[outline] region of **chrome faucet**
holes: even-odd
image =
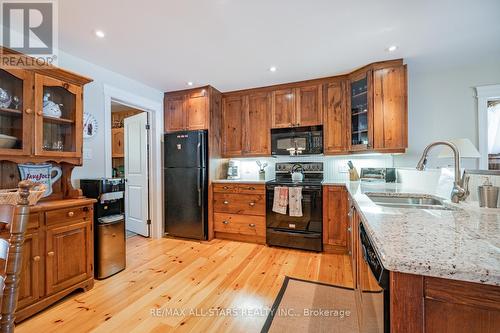
[[[441,145],[447,146],[451,148],[454,154],[454,164],[455,178],[453,188],[451,194],[451,201],[454,203],[459,203],[467,198],[467,192],[464,188],[464,181],[461,176],[460,161],[460,154],[457,147],[451,142],[440,141],[429,144],[424,150],[421,158],[416,167],[416,169],[421,171],[425,169],[427,162],[427,157],[429,152],[433,147]]]

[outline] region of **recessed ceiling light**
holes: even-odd
[[[394,45],[390,46],[387,48],[387,51],[392,52],[396,51],[398,48],[398,46]]]
[[[193,86],[194,83],[190,81],[188,82],[187,83],[188,86]]]
[[[97,30],[96,29],[95,34],[98,38],[103,38],[105,37],[105,33],[101,30]]]
[[[276,72],[277,68],[275,66],[271,66],[269,69],[270,72]]]

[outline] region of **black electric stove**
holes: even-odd
[[[285,247],[322,252],[322,189],[321,184],[323,180],[323,163],[317,162],[306,162],[302,163],[276,163],[275,169],[277,178],[266,183],[266,240],[268,245]],[[288,208],[286,214],[277,213],[273,211],[274,192],[276,187],[302,187],[302,216],[298,217],[288,215]],[[292,181],[292,171],[303,173],[303,181]]]

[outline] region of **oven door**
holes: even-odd
[[[292,217],[287,214],[281,214],[273,212],[274,188],[280,185],[268,185],[266,192],[266,214],[267,236],[267,244],[272,245],[296,248],[318,251],[322,251],[322,193],[321,186],[302,186],[302,208],[303,216],[299,217]]]

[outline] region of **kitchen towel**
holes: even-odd
[[[281,214],[286,214],[288,203],[288,191],[289,191],[288,187],[278,187],[278,186],[274,188],[273,211],[274,212]]]
[[[291,187],[293,188],[289,188],[289,216],[296,217],[301,217],[303,216],[302,209],[302,187]]]

